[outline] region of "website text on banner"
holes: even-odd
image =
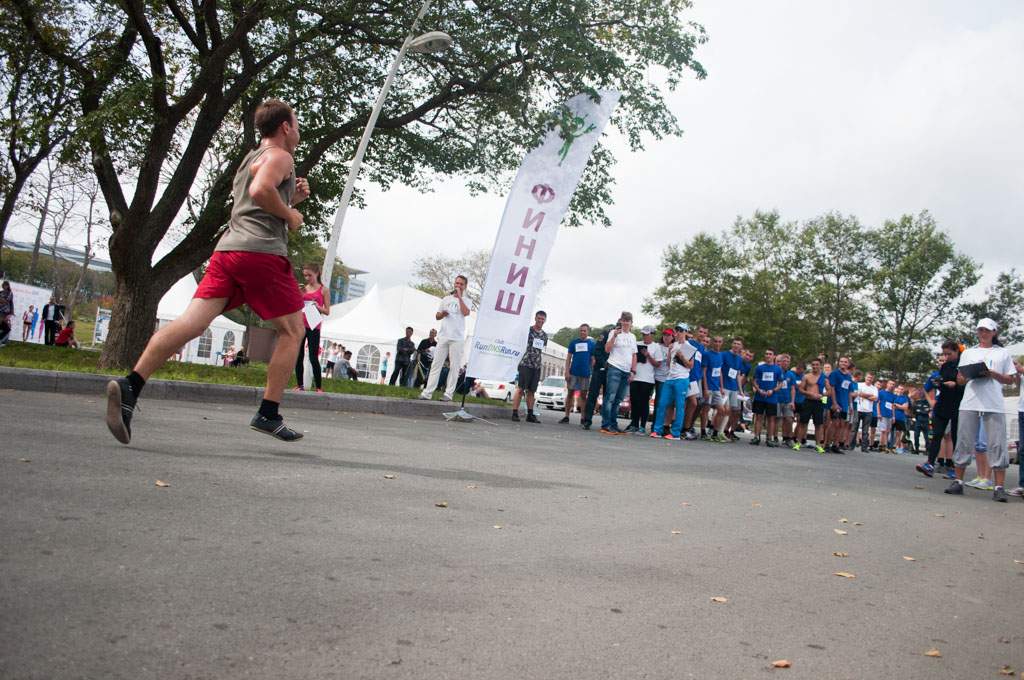
[[[524,351],[536,297],[548,257],[556,239],[558,228],[593,150],[620,97],[620,92],[600,90],[598,103],[585,94],[574,96],[564,104],[565,124],[573,133],[567,138],[562,135],[563,126],[554,128],[539,147],[526,156],[510,192],[492,253],[471,345],[467,374],[479,379],[513,380]]]

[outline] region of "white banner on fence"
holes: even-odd
[[[538,148],[526,156],[510,192],[491,257],[471,346],[467,374],[477,378],[503,380],[513,380],[524,351],[536,297],[548,256],[554,244],[559,226],[594,148],[619,99],[621,92],[598,91],[601,100],[597,103],[585,94],[575,96],[564,104],[567,125],[572,131],[571,138],[563,139],[561,126],[553,129]]]

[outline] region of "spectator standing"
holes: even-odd
[[[455,280],[453,292],[442,300],[435,315],[436,319],[442,322],[430,372],[426,385],[418,398],[426,401],[431,399],[432,385],[438,380],[441,369],[447,358],[454,370],[450,370],[441,401],[450,402],[457,382],[458,368],[461,364],[461,356],[466,333],[464,320],[470,315],[470,308],[463,298],[469,280],[460,274]]]
[[[604,388],[607,371],[608,352],[606,347],[612,332],[612,327],[610,326],[603,330],[595,346],[593,354],[592,375],[586,400],[581,418],[581,427],[586,430],[590,429],[599,396]]]
[[[618,408],[628,389],[629,385],[636,373],[637,351],[637,340],[631,331],[632,313],[623,311],[605,346],[608,356],[604,398],[602,406],[602,434],[626,434],[617,427]]]
[[[411,339],[414,331],[412,327],[406,327],[405,332],[405,336],[397,341],[395,359],[395,363],[389,385],[394,386],[397,378],[399,386],[405,386],[408,381],[412,358],[413,354],[416,350],[416,346]]]
[[[666,358],[669,369],[668,376],[664,383],[661,396],[658,400],[655,420],[649,437],[676,440],[680,438],[685,412],[685,401],[688,390],[690,370],[693,366],[692,357],[693,346],[686,341],[683,329],[684,324],[676,325],[675,341],[671,347]],[[674,416],[670,431],[662,436],[662,432],[670,405],[674,407]]]
[[[930,445],[929,428],[930,430],[930,416],[931,406],[925,397],[923,388],[914,389],[913,396],[913,413],[914,417],[913,426],[913,453],[918,454],[922,451],[927,451]],[[924,447],[920,447],[921,436],[923,436]]]
[[[303,322],[305,330],[305,337],[300,343],[296,367],[297,386],[295,390],[301,392],[304,388],[304,345],[308,345],[308,355],[312,370],[316,391],[322,392],[322,385],[320,365],[318,354],[320,347],[320,337],[322,322],[318,322],[314,329],[310,325],[308,317],[304,311],[303,316]],[[303,304],[305,309],[314,308],[318,315],[328,316],[330,312],[329,298],[324,296],[324,287],[321,280],[321,265],[314,263],[303,265],[303,276],[306,283],[301,287]]]
[[[665,357],[661,350],[662,346],[658,343],[654,343],[654,326],[647,325],[642,328],[642,342],[638,345],[636,369],[636,373],[633,380],[630,384],[630,409],[631,421],[627,431],[639,435],[645,434],[649,413],[650,398],[655,385],[655,369],[660,366]]]
[[[387,352],[384,358],[381,363],[380,370],[380,384],[384,386],[388,370],[391,357],[391,353]]]
[[[4,346],[11,331],[11,320],[14,308],[14,296],[9,282],[5,280],[0,285],[0,346]]]
[[[957,382],[960,348],[958,344],[952,341],[945,341],[942,346],[944,360],[939,369],[939,376],[932,381],[937,394],[932,415],[933,433],[928,455],[928,460],[915,466],[916,470],[929,477],[933,476],[937,459],[947,427],[953,440],[957,441],[960,404],[964,394],[964,387]],[[879,411],[879,424],[881,424],[881,405]]]
[[[426,385],[427,378],[431,370],[433,357],[433,351],[437,344],[436,336],[437,334],[437,329],[431,329],[427,338],[421,340],[417,347],[417,368],[414,387],[421,387]]]
[[[581,422],[583,407],[588,399],[589,387],[593,368],[595,343],[589,338],[590,328],[588,324],[584,323],[579,328],[579,338],[569,343],[568,352],[566,361],[567,391],[564,417],[558,422],[564,424],[569,422],[569,418],[572,408],[574,392],[578,390],[580,394],[580,400]]]
[[[53,345],[57,334],[61,328],[64,317],[64,310],[63,306],[57,304],[54,296],[51,296],[48,304],[44,305],[42,315],[44,326],[44,344],[49,345]]]
[[[548,336],[543,330],[543,326],[546,320],[546,312],[538,311],[535,315],[535,324],[529,328],[525,353],[518,366],[519,380],[517,388],[512,401],[512,420],[519,422],[518,408],[525,392],[527,407],[526,422],[535,423],[540,422],[535,413],[535,403],[536,391],[539,386],[542,363],[542,353],[548,342]]]

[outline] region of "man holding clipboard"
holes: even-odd
[[[962,496],[964,472],[974,452],[974,444],[980,424],[983,420],[988,436],[988,455],[994,478],[993,501],[1007,503],[1008,499],[1003,487],[1009,460],[1006,438],[1004,404],[1002,386],[1012,383],[1015,370],[1011,356],[998,342],[998,325],[991,317],[978,321],[977,330],[979,344],[962,353],[958,368],[957,384],[965,386],[959,412],[958,430],[954,455],[954,468],[955,478],[944,492]]]

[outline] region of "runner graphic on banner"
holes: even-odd
[[[467,375],[486,379],[511,380],[524,353],[527,336],[526,332],[548,257],[556,239],[558,228],[593,150],[620,97],[619,91],[598,91],[600,102],[585,94],[575,96],[564,104],[565,115],[564,126],[553,129],[539,146],[525,158],[510,192],[491,257],[469,355]],[[572,131],[564,137],[564,128]]]

